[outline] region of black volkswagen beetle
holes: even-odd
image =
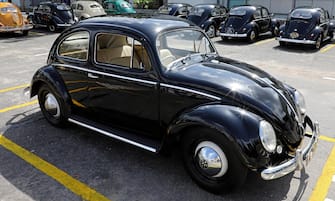
[[[199,28],[184,20],[155,18],[105,17],[85,20],[64,31],[55,41],[50,51],[46,65],[37,70],[31,81],[31,97],[37,95],[41,110],[46,119],[53,125],[60,126],[70,122],[155,153],[175,147],[170,145],[179,142],[186,169],[194,180],[201,186],[209,191],[219,193],[224,192],[243,183],[249,170],[259,172],[264,180],[269,180],[279,178],[303,167],[303,162],[309,159],[317,143],[318,127],[307,115],[303,96],[295,89],[283,83],[256,67],[220,56],[207,35]],[[308,128],[312,133],[308,142],[300,146]]]
[[[279,37],[276,38],[281,46],[284,46],[288,43],[293,43],[311,45],[316,49],[320,49],[322,42],[333,38],[334,34],[335,24],[330,20],[328,11],[322,8],[314,8],[300,7],[292,10],[289,14],[287,20],[285,24],[281,26],[280,31]]]
[[[229,15],[226,21],[222,23],[220,33],[222,40],[230,38],[245,38],[252,42],[256,40],[258,36],[268,34],[277,35],[279,31],[280,22],[275,19],[271,19],[271,15],[266,7],[260,6],[253,6],[247,5],[245,6],[238,6],[233,8],[229,11]]]
[[[54,32],[58,29],[60,29],[68,27],[74,24],[76,20],[72,10],[69,6],[64,3],[45,2],[41,2],[38,6],[38,7],[34,9],[33,13],[28,16],[28,18],[32,23],[35,27],[46,27],[50,30],[48,31]]]
[[[173,16],[184,18],[188,18],[187,17],[192,7],[192,5],[184,3],[168,3],[170,4],[162,5],[163,6],[159,7],[158,12],[160,14],[167,14]]]
[[[226,19],[227,14],[227,10],[224,6],[220,5],[198,4],[200,5],[195,5],[191,10],[187,19],[191,21],[206,31],[207,35],[211,38],[216,36],[217,35],[217,31],[219,31],[220,24]]]

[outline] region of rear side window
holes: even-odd
[[[81,32],[76,32],[71,34],[64,39],[60,44],[58,48],[58,55],[60,56],[78,60],[86,61],[88,57],[89,37],[89,33],[86,31],[79,31]]]

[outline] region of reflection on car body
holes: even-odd
[[[334,34],[335,24],[330,20],[328,11],[327,11],[322,8],[312,8],[303,7],[292,10],[289,14],[285,24],[281,26],[280,31],[279,37],[277,39],[282,47],[288,43],[292,43],[312,45],[316,49],[320,49],[322,42],[333,38]]]
[[[256,67],[227,58],[219,56],[212,42],[204,32],[192,23],[175,17],[169,19],[158,17],[140,18],[114,17],[93,18],[82,21],[62,33],[53,44],[46,65],[38,70],[32,78],[31,96],[37,95],[42,113],[52,125],[61,126],[70,122],[155,153],[174,148],[170,143],[180,143],[182,156],[187,170],[191,176],[200,186],[212,192],[223,193],[243,183],[249,171],[258,171],[265,180],[277,179],[303,167],[303,162],[311,157],[317,143],[318,125],[313,123],[307,114],[303,96],[295,89],[283,83]],[[312,133],[306,147],[300,147],[309,127]]]
[[[229,11],[229,15],[226,21],[222,23],[220,33],[222,40],[230,38],[245,38],[252,42],[256,40],[259,35],[268,34],[278,35],[279,23],[276,19],[272,19],[268,9],[262,6],[247,6],[238,6],[233,8]]]
[[[197,25],[201,28],[206,31],[207,35],[211,38],[216,36],[219,29],[220,24],[226,19],[227,14],[227,10],[224,6],[220,5],[204,4],[199,4],[192,7],[187,19],[191,21]]]

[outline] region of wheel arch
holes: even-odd
[[[257,160],[259,159],[259,153],[255,150],[259,149],[260,142],[258,133],[260,117],[241,108],[235,106],[225,105],[206,105],[195,108],[180,115],[168,128],[168,136],[178,139],[182,137],[184,133],[188,132],[192,129],[198,128],[200,127],[209,129],[224,135],[227,140],[232,144],[232,147],[236,152],[242,163],[252,169],[260,164]]]

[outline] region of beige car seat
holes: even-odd
[[[101,63],[115,64],[118,65],[123,66],[130,67],[130,65],[132,54],[132,47],[128,44],[126,36],[116,35],[109,35],[105,34],[98,37],[97,57],[97,61]],[[133,59],[133,67],[135,68],[139,68],[139,62],[134,52]]]

